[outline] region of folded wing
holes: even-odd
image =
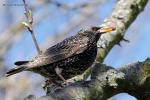
[[[73,56],[79,54],[83,52],[87,49],[88,39],[89,41],[88,37],[81,37],[83,38],[77,37],[76,39],[76,36],[71,36],[73,37],[68,38],[57,44],[49,48],[42,54],[37,57],[31,61],[30,66],[33,67],[42,66],[57,62]]]

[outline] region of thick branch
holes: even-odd
[[[125,92],[129,93],[129,94],[134,96],[135,97],[139,100],[150,100],[150,60],[148,57],[146,60],[142,62],[138,62],[132,63],[123,67],[122,67],[118,70],[123,72],[124,74],[125,72],[125,76],[124,87],[121,89]]]
[[[98,63],[96,63],[94,68],[92,72],[91,79],[90,81],[83,81],[77,82],[72,84],[67,87],[63,88],[62,90],[58,90],[53,93],[49,94],[49,96],[41,97],[39,100],[83,100],[105,100],[119,93],[126,92],[134,96],[139,100],[149,100],[150,98],[150,74],[150,59],[146,59],[145,61],[141,62],[137,62],[124,66],[120,69],[116,70],[111,67]]]

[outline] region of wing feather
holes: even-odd
[[[61,60],[71,57],[77,54],[79,54],[85,51],[87,47],[88,41],[89,40],[88,37],[84,36],[86,37],[79,38],[78,36],[78,38],[75,36],[71,36],[73,37],[68,38],[57,44],[47,49],[44,53],[33,60],[32,64],[36,64],[31,66],[33,67],[40,66],[42,66],[47,65],[53,63],[54,63]]]

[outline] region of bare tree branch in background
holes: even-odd
[[[25,13],[28,23],[24,22],[23,24],[27,27],[32,36],[32,38],[33,40],[38,53],[39,54],[41,54],[42,51],[40,49],[36,39],[35,36],[32,25],[33,25],[33,16],[31,10],[28,10],[27,5],[25,1],[26,0],[23,0],[25,9]]]

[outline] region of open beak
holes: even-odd
[[[115,28],[109,27],[103,27],[98,30],[100,33],[104,33],[111,32],[115,30]]]

